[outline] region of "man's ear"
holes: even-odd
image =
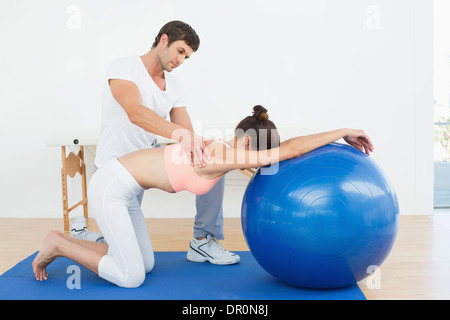
[[[163,34],[162,36],[161,34],[160,42],[162,45],[166,45],[168,42],[168,38],[167,34]]]

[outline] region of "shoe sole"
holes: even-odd
[[[211,258],[203,256],[199,253],[193,254],[192,255],[190,251],[187,254],[187,260],[193,262],[209,262],[213,264],[220,265],[227,265],[236,264],[240,262],[240,259],[239,256],[237,261],[218,261],[213,258]]]

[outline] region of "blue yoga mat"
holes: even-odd
[[[24,260],[0,276],[0,300],[72,300],[76,299],[91,300],[199,300],[365,300],[365,297],[357,285],[340,289],[328,290],[315,290],[303,289],[284,284],[273,277],[260,267],[249,251],[237,252],[241,257],[241,262],[235,265],[223,266],[213,265],[209,263],[194,263],[186,260],[186,252],[155,252],[155,266],[151,273],[147,274],[146,280],[140,288],[131,289],[121,288],[102,279],[87,269],[66,258],[59,258],[47,267],[48,280],[41,282],[36,281],[33,274],[31,265],[37,252]]]

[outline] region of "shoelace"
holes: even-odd
[[[207,238],[207,243],[212,247],[214,247],[220,250],[221,251],[226,251],[220,243],[218,242],[216,238],[211,236],[212,237]]]

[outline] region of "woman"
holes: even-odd
[[[89,205],[104,236],[107,244],[75,239],[56,231],[50,232],[46,237],[42,248],[32,264],[36,279],[40,281],[47,279],[46,266],[56,258],[62,256],[72,259],[105,279],[121,287],[139,287],[144,280],[146,273],[150,272],[154,264],[154,254],[143,215],[133,213],[141,211],[132,209],[132,200],[142,189],[157,188],[169,192],[187,190],[196,194],[202,194],[208,192],[220,177],[234,169],[254,168],[301,156],[317,148],[343,138],[351,145],[368,154],[373,151],[373,146],[368,136],[361,130],[343,129],[290,139],[280,144],[279,136],[275,126],[268,118],[267,110],[260,106],[255,106],[253,115],[246,118],[239,123],[235,131],[235,137],[226,143],[222,141],[210,141],[208,147],[211,158],[207,160],[207,166],[200,168],[192,164],[178,143],[164,148],[141,150],[131,153],[112,161],[97,171],[91,179],[88,193]],[[188,260],[202,259],[199,255]]]

